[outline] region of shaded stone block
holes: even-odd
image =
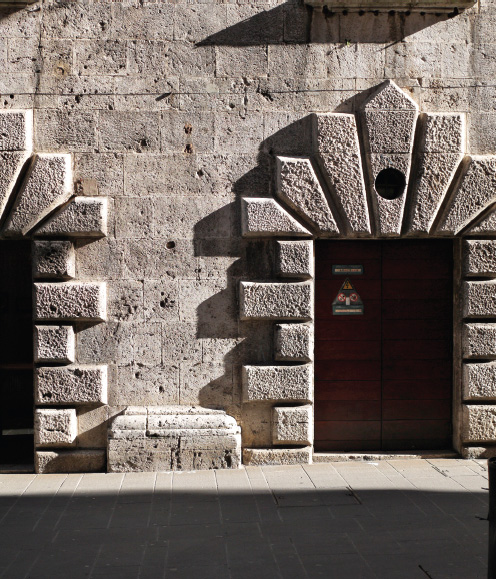
[[[71,446],[76,443],[77,429],[77,419],[75,409],[36,409],[34,419],[34,427],[35,433],[34,438],[36,446]]]
[[[37,450],[35,453],[35,470],[38,474],[61,473],[75,473],[104,472],[106,463],[106,450],[65,450],[43,451]]]
[[[36,370],[35,379],[35,398],[37,404],[60,405],[87,404],[107,404],[107,366],[67,366],[65,367],[41,367]]]
[[[496,281],[465,281],[462,286],[463,304],[463,317],[496,317]]]
[[[33,278],[51,278],[70,279],[75,277],[75,250],[71,241],[35,241],[33,244]]]
[[[33,139],[33,114],[32,110],[2,110],[0,113],[0,151],[31,151]]]
[[[312,324],[298,323],[292,324],[279,324],[275,325],[275,359],[278,361],[297,361],[306,362],[311,361],[313,357],[314,337],[314,327]]]
[[[490,363],[466,364],[463,365],[463,398],[466,400],[496,400],[496,362],[488,362]]]
[[[108,205],[106,197],[76,197],[71,202],[56,213],[35,232],[35,236],[58,236],[85,237],[101,237],[107,235],[107,217]]]
[[[496,456],[496,446],[464,446],[461,451],[462,458],[471,460],[476,459],[488,459]]]
[[[241,214],[242,234],[246,237],[279,236],[311,236],[310,232],[294,219],[281,205],[271,198],[241,198]]]
[[[283,277],[312,278],[314,274],[313,241],[276,241],[275,271],[277,275]]]
[[[463,338],[462,342],[463,348],[463,356],[467,358],[496,358],[496,324],[487,324],[481,323],[479,324],[465,324],[463,327]]]
[[[75,346],[74,331],[72,326],[35,326],[34,331],[34,361],[37,363],[43,362],[62,363],[70,363],[75,361]]]
[[[463,245],[463,274],[469,276],[491,275],[496,275],[496,241],[488,240],[464,240]]]
[[[313,394],[313,373],[311,364],[287,366],[242,366],[242,378],[243,402],[263,401],[298,402],[311,401]]]
[[[496,405],[464,405],[462,413],[462,431],[461,435],[463,443],[478,442],[496,442]]]
[[[312,405],[292,407],[274,407],[272,410],[272,442],[276,445],[282,445],[303,444],[307,445],[311,444],[312,438]]]
[[[266,449],[258,448],[247,448],[243,449],[243,464],[253,466],[282,465],[311,464],[312,460],[312,449],[310,446],[303,448],[289,448],[285,449],[281,448]]]
[[[106,317],[106,284],[102,282],[66,282],[62,283],[34,283],[34,317],[38,320],[68,320],[91,321],[104,321]]]
[[[313,314],[313,286],[312,282],[288,283],[272,283],[240,282],[240,319],[271,319],[275,320],[294,319],[310,319]]]
[[[2,217],[7,204],[10,198],[22,168],[29,157],[30,153],[28,152],[0,152],[0,217]]]

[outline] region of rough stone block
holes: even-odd
[[[295,323],[293,324],[277,324],[275,327],[275,359],[278,361],[297,361],[306,362],[311,361],[313,357],[314,341],[314,328],[312,324],[302,323]]]
[[[339,230],[324,193],[309,159],[297,158],[277,157],[277,194],[280,199],[285,202],[314,229],[321,234],[338,235]]]
[[[102,282],[95,283],[87,282],[65,282],[61,283],[34,283],[35,320],[67,320],[90,321],[104,321],[106,317],[106,284]]]
[[[283,320],[287,319],[302,320],[311,319],[313,314],[313,286],[312,282],[288,283],[272,283],[240,282],[240,319],[245,320],[252,319]]]
[[[22,168],[29,157],[30,152],[0,152],[0,216],[1,218],[13,191]]]
[[[496,358],[496,324],[489,324],[478,323],[474,324],[465,324],[463,327],[463,356],[467,358],[484,358],[489,359]]]
[[[476,220],[475,224],[471,227],[468,228],[465,232],[465,236],[478,235],[492,236],[496,235],[496,211],[490,209],[490,212],[486,214],[481,218]]]
[[[107,235],[107,199],[103,197],[77,197],[72,200],[70,204],[64,207],[34,232],[36,236],[58,236],[85,237],[101,237]]]
[[[243,464],[252,466],[285,465],[311,464],[312,460],[312,449],[310,446],[303,448],[290,448],[284,449],[280,448],[274,449],[250,448],[243,449]]]
[[[315,148],[319,158],[319,162],[323,170],[330,189],[333,194],[338,205],[342,207],[347,221],[347,226],[353,235],[363,235],[371,232],[366,196],[356,123],[354,115],[342,114],[319,114],[314,116],[314,130]]]
[[[496,241],[486,240],[464,240],[463,245],[463,275],[472,276],[490,275],[492,276],[496,275]]]
[[[35,398],[37,404],[60,405],[87,404],[107,404],[107,366],[67,366],[65,367],[41,367],[36,370],[35,381]]]
[[[487,459],[492,458],[496,456],[496,446],[476,446],[478,447],[470,446],[466,446],[462,448],[461,453],[462,458],[470,460],[477,459]]]
[[[310,232],[301,225],[280,205],[274,199],[268,198],[241,198],[241,207],[242,231],[244,237],[281,236],[311,236]]]
[[[276,241],[276,259],[275,268],[277,276],[285,277],[308,278],[312,278],[314,274],[313,241]]]
[[[440,153],[444,154],[449,153],[464,153],[466,148],[465,137],[466,133],[465,122],[465,115],[458,113],[431,113],[422,115],[422,119],[424,128],[420,145],[421,149],[424,153]]]
[[[463,396],[465,400],[496,400],[496,362],[488,362],[490,363],[464,364],[463,369]]]
[[[417,110],[418,108],[417,104],[392,81],[388,80],[383,83],[366,101],[363,108],[366,110]]]
[[[59,205],[67,200],[72,192],[72,170],[71,155],[63,154],[40,153],[34,157],[28,170],[5,228],[5,235],[11,236],[20,235],[26,235],[40,220],[46,216]]]
[[[72,326],[35,326],[34,330],[34,361],[37,363],[43,362],[62,363],[70,363],[75,361],[75,346],[74,331]]]
[[[106,454],[105,450],[82,450],[50,451],[43,451],[37,450],[35,453],[35,469],[37,474],[64,473],[75,473],[104,472],[106,463]]]
[[[290,366],[243,366],[242,373],[243,402],[265,401],[288,402],[295,401],[299,402],[312,400],[313,392],[313,373],[311,364]]]
[[[467,281],[463,283],[462,291],[463,299],[463,317],[496,317],[496,281]]]
[[[35,409],[34,426],[35,434],[34,438],[36,446],[71,446],[76,443],[77,431],[77,419],[75,409]]]
[[[276,445],[282,445],[303,444],[307,445],[311,444],[312,438],[312,405],[292,407],[274,407],[272,415],[272,442]]]
[[[33,115],[32,110],[2,110],[0,113],[0,151],[26,151],[30,152],[32,150],[33,132]]]
[[[35,241],[33,244],[33,278],[51,278],[70,279],[75,277],[75,252],[74,245],[69,241]]]
[[[479,442],[496,442],[496,405],[464,405],[462,416],[462,440],[464,443]]]

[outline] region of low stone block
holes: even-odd
[[[241,210],[242,232],[243,236],[248,237],[279,236],[311,236],[310,232],[291,216],[281,205],[271,198],[241,198]]]
[[[87,238],[107,236],[107,223],[108,203],[106,197],[76,197],[47,221],[35,232],[35,236],[65,236]]]
[[[75,277],[75,252],[74,245],[69,241],[35,241],[33,244],[33,278],[49,278],[70,279]]]
[[[2,110],[0,113],[0,151],[31,151],[33,140],[33,114],[32,110]]]
[[[68,473],[77,473],[104,472],[106,463],[106,450],[89,450],[43,451],[37,450],[35,453],[35,471],[39,474]]]
[[[34,427],[35,433],[34,438],[36,446],[70,446],[75,445],[77,434],[77,418],[75,409],[35,409]]]
[[[85,404],[107,404],[107,366],[68,366],[66,367],[41,367],[36,370],[35,379],[35,398],[37,404],[60,405]]]
[[[243,402],[263,401],[288,402],[294,401],[298,402],[311,401],[313,394],[312,364],[290,366],[243,366],[242,373]]]
[[[496,358],[496,324],[489,324],[478,323],[474,324],[465,324],[463,327],[463,357],[468,358],[482,358],[489,359]]]
[[[496,362],[488,362],[490,363],[464,364],[463,369],[463,398],[466,400],[496,400]]]
[[[62,363],[70,363],[75,361],[75,346],[74,331],[72,326],[35,326],[34,331],[34,361],[37,363],[43,362]]]
[[[272,413],[272,441],[274,445],[292,445],[303,444],[307,445],[311,444],[312,438],[312,405],[292,407],[274,407]]]
[[[290,283],[272,283],[240,282],[240,316],[241,320],[256,319],[277,320],[294,319],[307,320],[312,318],[313,312],[313,286],[312,282]]]
[[[462,442],[466,443],[477,442],[489,442],[496,443],[496,405],[464,405],[462,416]]]
[[[292,324],[277,324],[275,327],[275,359],[278,361],[297,361],[306,362],[311,361],[313,357],[314,339],[314,329],[312,324],[296,323]]]
[[[276,275],[283,277],[308,278],[312,278],[314,274],[313,245],[313,241],[276,241],[276,260],[275,265]]]
[[[35,320],[67,320],[90,321],[104,321],[106,317],[106,282],[66,282],[62,283],[34,283]]]
[[[496,446],[464,446],[461,451],[462,458],[471,460],[476,459],[487,459],[492,458],[496,456]]]
[[[463,317],[496,317],[496,281],[468,281],[463,283]]]
[[[281,448],[273,449],[247,448],[243,449],[243,464],[252,466],[285,465],[311,464],[312,460],[312,449],[310,446],[303,448]]]
[[[492,240],[464,240],[463,245],[463,271],[466,276],[496,275],[496,241]]]

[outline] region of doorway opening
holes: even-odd
[[[315,448],[316,452],[335,451],[378,451],[444,450],[452,448],[453,330],[453,242],[449,240],[422,240],[316,241],[315,368]],[[339,301],[340,293],[357,295],[363,306],[347,309],[345,299],[342,307],[333,307]],[[341,288],[353,287],[347,292]]]
[[[33,470],[34,456],[33,414],[34,410],[33,389],[33,377],[32,280],[31,241],[9,241],[1,240],[0,245],[0,325],[2,336],[2,346],[0,350],[0,394],[2,402],[0,409],[0,471]]]

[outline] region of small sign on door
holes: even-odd
[[[332,304],[333,310],[333,315],[363,315],[364,311],[364,305],[359,295],[353,285],[348,278],[346,278]]]

